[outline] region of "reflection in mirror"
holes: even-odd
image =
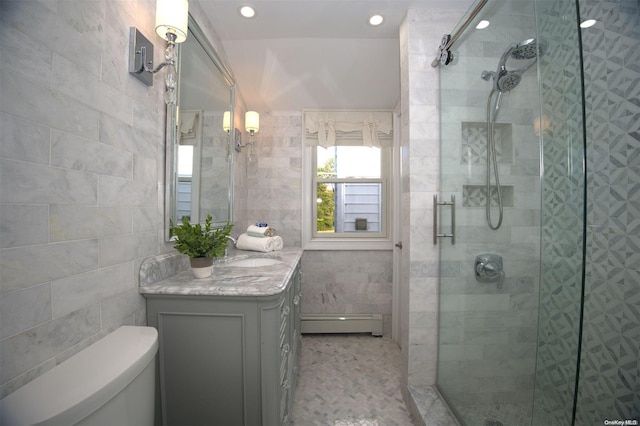
[[[168,181],[166,199],[166,239],[170,239],[169,226],[180,222],[185,215],[192,223],[203,222],[209,214],[216,225],[220,226],[232,220],[232,208],[233,182],[232,169],[233,161],[232,136],[228,129],[233,127],[234,82],[213,48],[191,16],[189,16],[189,34],[187,40],[180,45],[179,62],[179,81],[178,104],[173,108],[169,104],[167,112],[168,127],[167,150],[167,171]]]

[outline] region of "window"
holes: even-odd
[[[192,189],[193,167],[193,155],[194,149],[193,145],[178,145],[178,167],[177,200],[177,222],[179,223],[182,219],[185,216],[191,219],[192,211]]]
[[[392,147],[391,112],[348,111],[328,112],[305,111],[305,141],[304,194],[305,200],[303,233],[305,249],[390,249],[391,202],[390,189]]]

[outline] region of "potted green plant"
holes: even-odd
[[[175,242],[174,247],[177,251],[190,257],[192,270],[197,278],[205,278],[211,275],[213,262],[213,258],[224,256],[228,241],[227,238],[230,234],[233,225],[229,223],[220,228],[212,228],[212,215],[208,215],[203,227],[201,223],[191,224],[188,217],[183,217],[180,225],[170,227],[171,235],[175,236]]]

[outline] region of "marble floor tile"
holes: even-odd
[[[363,334],[349,334],[345,335],[304,335],[300,354],[298,383],[294,399],[292,418],[294,426],[410,426],[415,425],[405,404],[400,390],[401,372],[401,363],[400,350],[396,343],[387,337],[374,337]]]
[[[465,406],[457,407],[458,413],[466,426],[498,426],[502,425],[515,426],[529,426],[532,421],[532,404],[503,404],[501,405],[487,405]]]

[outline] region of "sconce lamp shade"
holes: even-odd
[[[180,43],[186,41],[188,30],[188,0],[157,0],[156,7],[156,32],[159,36],[168,41],[167,33],[173,33],[176,37],[175,43]]]
[[[245,114],[245,130],[248,132],[258,132],[259,130],[259,113],[254,111],[247,111]]]
[[[225,111],[223,117],[223,129],[225,132],[229,132],[230,128],[230,111]]]

